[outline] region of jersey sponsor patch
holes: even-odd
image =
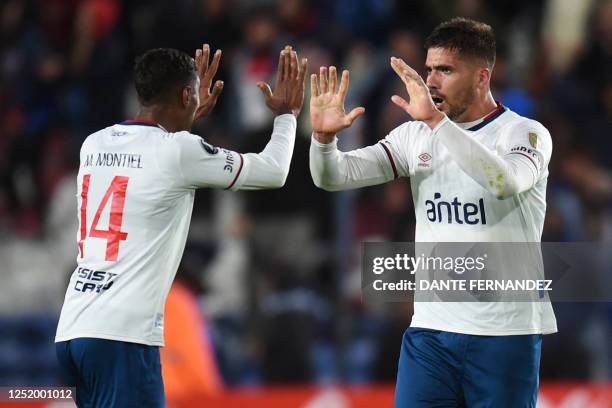
[[[534,132],[529,132],[528,137],[529,142],[531,146],[535,149],[539,149],[540,145],[540,141],[537,134]]]
[[[95,270],[80,267],[75,271],[76,277],[75,284],[73,288],[76,291],[86,293],[101,293],[111,288],[117,279],[117,274],[99,270]]]
[[[528,147],[519,145],[514,147],[510,150],[510,153],[520,154],[530,159],[538,170],[541,166],[540,155],[537,154],[536,151]],[[531,144],[531,139],[530,142]]]
[[[464,224],[473,225],[480,224],[487,225],[484,198],[480,198],[477,203],[467,202],[461,202],[458,197],[454,197],[452,201],[448,201],[443,198],[441,193],[435,191],[433,200],[425,200],[425,208],[428,220],[433,223],[450,224]]]
[[[205,139],[200,138],[200,143],[203,149],[208,153],[212,155],[214,155],[218,153],[219,152],[219,148],[211,145],[205,141],[203,140]]]

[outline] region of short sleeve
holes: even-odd
[[[552,153],[552,139],[547,129],[536,121],[530,120],[527,120],[509,125],[504,131],[500,148],[502,156],[521,155],[528,158],[536,179],[540,179],[546,172]]]
[[[193,188],[206,187],[232,189],[237,189],[243,179],[246,172],[245,165],[245,159],[242,154],[229,150],[213,146],[206,142],[202,137],[186,132],[173,133],[176,156],[177,178],[182,187]]]

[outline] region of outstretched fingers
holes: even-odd
[[[272,91],[270,87],[267,83],[263,82],[259,82],[258,81],[257,86],[262,92],[266,100],[266,101],[272,98],[273,96]]]
[[[195,54],[195,58],[196,70],[199,77],[201,77],[202,56],[202,49],[196,49]]]
[[[211,95],[211,96],[213,99],[214,103],[216,103],[216,101],[219,97],[222,91],[224,86],[224,82],[220,80],[217,80],[214,85]]]
[[[391,66],[394,71],[400,78],[404,83],[407,87],[409,85],[412,80],[412,78],[408,75],[408,71],[405,68],[400,62],[401,60],[397,58],[393,57],[391,57]]]
[[[420,80],[422,79],[418,72],[406,63],[405,63],[403,59],[399,58],[397,59],[399,67],[402,68],[403,72],[412,79],[416,80]]]
[[[393,69],[396,73],[402,80],[407,86],[416,85],[424,85],[424,81],[417,71],[415,70],[407,64],[400,58],[391,57],[391,65]]]
[[[318,86],[318,82],[317,74],[314,74],[314,73],[310,76],[311,88],[311,97],[315,97],[319,96],[320,92]]]
[[[349,77],[349,72],[348,70],[344,70],[342,74],[341,80],[338,93],[342,101],[344,101],[348,90],[349,82],[350,78]]]
[[[321,68],[320,66],[319,83],[319,88],[321,93],[327,93],[328,91],[328,78],[327,67],[322,66]]]
[[[303,89],[305,88],[305,80],[308,68],[308,65],[307,58],[302,58],[301,61],[301,65],[299,69],[298,78],[298,83],[302,85]]]
[[[298,66],[298,61],[297,54],[295,51],[291,51],[290,54],[290,66],[289,81],[293,81],[297,80],[299,71]]]
[[[196,66],[198,71],[198,75],[201,79],[205,75],[208,68],[208,64],[209,58],[210,48],[208,44],[203,44],[201,49],[196,50]]]
[[[197,72],[201,82],[201,87],[209,89],[216,74],[219,66],[222,53],[222,50],[217,50],[214,55],[211,63],[209,67],[210,49],[209,44],[203,44],[202,48],[196,50],[195,57],[195,61]]]
[[[410,105],[405,99],[397,95],[393,95],[391,98],[392,102],[402,109],[408,113],[409,113]]]
[[[363,107],[357,107],[352,110],[348,113],[347,117],[349,121],[349,125],[350,125],[360,116],[365,113],[365,108]]]
[[[203,78],[205,82],[209,87],[213,79],[217,72],[219,66],[222,53],[222,51],[220,50],[216,50],[211,64],[209,68],[207,68]],[[208,63],[208,59],[206,59],[206,63]]]
[[[290,79],[291,61],[291,48],[290,46],[286,46],[284,50],[284,62],[283,77],[283,81],[287,81]]]
[[[280,53],[278,63],[276,77],[275,85],[275,89],[277,89],[282,81],[283,80],[283,76],[285,61],[285,51],[283,48]]]
[[[332,93],[336,93],[337,91],[337,71],[335,66],[331,66],[329,69],[329,89]]]

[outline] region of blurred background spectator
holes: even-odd
[[[495,97],[518,113],[538,119],[550,130],[555,144],[548,183],[548,208],[543,241],[612,241],[612,2],[608,0],[501,0],[494,3],[477,0],[311,0],[151,0],[7,0],[0,3],[0,369],[0,384],[55,384],[58,380],[52,341],[65,287],[76,260],[76,182],[79,146],[89,133],[133,116],[137,107],[130,73],[135,56],[152,47],[175,47],[190,54],[205,41],[224,52],[218,77],[227,84],[214,113],[193,130],[213,144],[241,151],[259,151],[266,143],[273,121],[255,84],[272,78],[279,50],[288,43],[309,59],[311,71],[328,64],[352,70],[348,106],[365,105],[367,114],[341,136],[341,148],[350,149],[373,143],[407,119],[389,100],[390,95],[406,91],[387,64],[393,54],[422,69],[425,55],[422,45],[424,37],[442,20],[457,15],[481,19],[495,27],[499,44],[493,84]],[[214,384],[249,385],[288,383],[360,383],[394,381],[402,331],[410,324],[411,304],[368,305],[360,302],[360,241],[367,240],[411,241],[414,236],[414,212],[410,188],[405,180],[352,192],[329,194],[315,188],[308,172],[309,127],[307,100],[301,117],[291,172],[283,190],[245,193],[198,190],[184,267],[190,278],[181,280],[188,304],[193,298],[207,322],[200,333],[213,348],[221,376]],[[542,379],[606,380],[612,374],[612,306],[608,303],[556,303],[560,333],[546,337],[543,348]]]

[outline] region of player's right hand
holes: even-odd
[[[355,108],[348,113],[345,113],[344,104],[349,83],[349,70],[343,70],[339,88],[336,87],[337,81],[337,75],[335,66],[330,67],[320,67],[320,73],[318,78],[316,74],[311,74],[311,89],[310,112],[311,119],[314,137],[322,143],[328,143],[332,141],[336,133],[346,128],[351,126],[355,119],[365,112],[365,108],[361,107]]]
[[[209,65],[210,46],[205,43],[201,49],[196,50],[195,61],[198,75],[200,79],[199,95],[200,103],[195,114],[195,120],[201,119],[209,114],[216,104],[217,100],[220,95],[224,85],[223,81],[217,80],[214,85],[213,89],[211,90],[213,79],[219,67],[222,50],[217,50],[213,57],[212,63]]]
[[[425,82],[417,72],[400,58],[391,57],[390,62],[392,68],[404,83],[409,96],[409,101],[395,94],[391,98],[392,102],[401,108],[415,120],[425,122],[432,130],[446,116],[436,108],[429,90]]]
[[[303,106],[305,82],[305,77],[307,70],[307,59],[303,58],[300,65],[298,62],[297,52],[293,51],[291,46],[286,46],[281,52],[276,76],[276,80],[273,93],[268,83],[258,81],[257,85],[263,93],[266,104],[276,115],[291,113],[297,118]]]

